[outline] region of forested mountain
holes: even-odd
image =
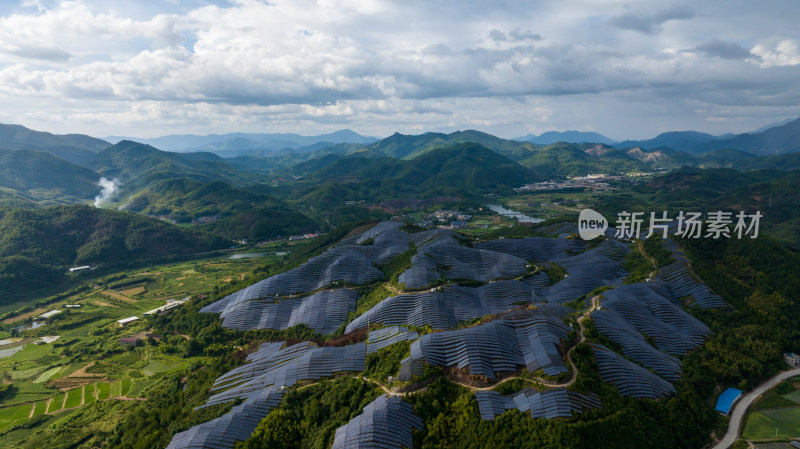
[[[123,208],[127,210],[144,213],[150,215],[166,215],[180,222],[185,222],[197,217],[227,215],[254,208],[255,206],[286,207],[285,203],[276,198],[239,189],[223,181],[201,182],[191,178],[180,178],[157,181],[125,201]]]
[[[210,239],[162,221],[135,214],[80,205],[31,209],[0,209],[0,285],[6,293],[3,297],[3,302],[12,301],[18,296],[45,287],[56,285],[66,280],[65,273],[70,266],[88,264],[106,267],[131,265],[143,261],[197,253],[228,244],[227,241]]]
[[[73,202],[92,198],[99,193],[100,189],[98,182],[100,175],[85,167],[79,166],[48,153],[39,151],[19,150],[15,151],[0,149],[0,186],[14,191],[24,197],[36,200],[59,202]]]
[[[186,152],[204,151],[217,153],[226,157],[231,157],[243,154],[252,154],[262,156],[294,150],[301,152],[313,151],[314,147],[322,143],[329,145],[341,143],[357,143],[364,144],[374,142],[377,138],[363,136],[346,128],[335,132],[313,136],[306,136],[290,133],[240,133],[200,135],[171,135],[155,138],[140,138],[113,136],[106,139],[113,143],[129,140],[151,145],[158,148],[169,151]]]
[[[760,211],[764,216],[761,220],[761,229],[800,251],[800,171],[759,170],[741,171],[730,169],[701,169],[684,167],[601,199],[600,209],[613,215],[621,210],[647,212],[665,210],[676,216],[679,211],[707,212],[719,210],[755,212]]]
[[[133,193],[153,182],[166,179],[189,178],[204,182],[215,180],[223,180],[231,184],[240,185],[251,182],[256,178],[252,173],[235,168],[229,163],[223,160],[211,160],[207,157],[203,158],[183,157],[178,154],[159,150],[151,146],[130,141],[123,141],[106,149],[96,156],[88,165],[102,175],[110,179],[117,179],[121,184],[121,188],[128,193]]]
[[[633,171],[649,171],[649,166],[645,163],[618,150],[601,146],[584,148],[575,144],[559,143],[546,146],[519,161],[520,164],[545,177],[562,176],[581,176],[590,173],[621,173]]]
[[[294,235],[318,232],[322,229],[330,229],[329,225],[325,228],[317,221],[293,209],[286,207],[257,207],[205,225],[201,225],[199,229],[230,240],[247,239],[252,242],[266,241],[279,237],[287,237]],[[340,219],[340,223],[350,221]]]
[[[664,147],[679,151],[685,151],[689,153],[698,154],[704,152],[706,148],[705,145],[709,142],[723,138],[705,133],[693,131],[672,131],[660,134],[654,138],[646,140],[626,140],[615,144],[616,148],[625,149],[639,147],[646,149],[650,149]]]
[[[616,141],[599,133],[593,132],[569,131],[560,132],[556,131],[547,131],[538,136],[531,134],[513,139],[513,140],[530,142],[536,144],[543,145],[547,145],[560,142],[575,143],[597,143],[610,145],[615,143]]]
[[[708,149],[732,148],[764,155],[791,153],[800,151],[800,118],[784,125],[773,127],[761,132],[741,134],[727,139],[709,142],[705,147]]]
[[[110,146],[108,142],[88,136],[79,134],[57,135],[46,132],[34,131],[20,125],[10,125],[0,124],[0,148],[16,150],[44,151],[76,164],[83,165],[93,158],[95,154]]]
[[[341,158],[327,156],[322,167],[308,175],[305,187],[293,195],[293,199],[302,205],[318,208],[330,207],[348,201],[391,199],[412,195],[434,196],[451,194],[455,191],[472,194],[520,186],[537,178],[533,172],[502,155],[496,153],[478,144],[466,143],[435,149],[411,160],[402,160],[386,157],[374,159],[353,156]]]
[[[641,141],[627,140],[614,145],[622,149],[637,147],[648,149],[666,147],[695,154],[699,154],[722,149],[734,149],[760,155],[782,154],[800,151],[800,118],[781,125],[770,127],[762,131],[733,135],[713,136],[709,134],[692,131],[669,132],[661,134],[655,138]]]

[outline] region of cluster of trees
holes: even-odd
[[[68,284],[67,268],[76,265],[101,265],[105,268],[128,266],[193,254],[227,245],[227,240],[211,235],[201,235],[163,222],[134,214],[79,205],[33,209],[0,209],[0,288],[7,292],[3,302],[13,301],[34,290]]]

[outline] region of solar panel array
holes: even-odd
[[[554,235],[565,236],[570,234],[574,234],[578,232],[577,224],[573,223],[556,223],[537,229],[543,234],[550,235]]]
[[[411,331],[408,328],[400,326],[393,326],[376,330],[369,332],[367,348],[367,354],[374,353],[381,349],[403,341],[413,341],[420,337],[417,332]]]
[[[457,244],[456,235],[455,231],[435,228],[437,229],[434,229],[413,233],[409,235],[410,241],[418,248],[436,243],[444,243]]]
[[[630,250],[627,245],[615,240],[606,240],[594,248],[578,254],[568,254],[557,257],[553,260],[564,268],[567,274],[565,278],[548,288],[542,289],[536,297],[543,298],[550,302],[560,303],[572,301],[602,286],[614,286],[621,285],[628,274],[622,266],[626,256]]]
[[[596,344],[591,344],[602,380],[613,384],[622,395],[637,398],[661,398],[676,393],[674,386],[657,375],[615,353],[604,346]]]
[[[655,348],[648,343],[642,334],[621,316],[612,310],[601,310],[592,313],[592,318],[597,329],[612,341],[620,345],[625,355],[669,380],[676,381],[681,376],[681,364],[678,359]]]
[[[558,350],[561,339],[566,339],[569,329],[558,318],[534,311],[525,311],[473,327],[424,335],[411,345],[411,357],[415,360],[423,360],[430,364],[447,367],[456,366],[461,369],[469,368],[470,374],[495,379],[495,372],[511,372],[525,366],[531,373],[541,368],[547,375],[556,375],[567,371]]]
[[[202,313],[223,313],[243,302],[261,299],[274,300],[282,296],[288,296],[311,292],[327,286],[336,281],[342,281],[353,284],[362,284],[383,279],[383,273],[374,266],[383,264],[409,249],[410,236],[400,229],[401,223],[393,222],[383,222],[363,233],[346,239],[338,245],[315,257],[310,259],[299,267],[263,280],[251,285],[201,309]],[[363,244],[371,239],[371,244]]]
[[[422,420],[414,414],[412,406],[404,402],[398,397],[382,395],[366,406],[361,413],[352,419],[346,424],[336,429],[332,449],[392,449],[409,448],[413,447],[412,434],[414,429],[422,430],[423,426]]]
[[[405,381],[411,380],[413,376],[420,376],[424,374],[424,361],[420,359],[421,360],[415,360],[410,356],[402,360],[398,376],[398,380]]]
[[[211,389],[211,395],[206,405],[222,403],[238,398],[245,398],[254,393],[267,389],[276,389],[282,386],[290,387],[302,380],[315,380],[333,375],[338,372],[360,372],[365,369],[366,343],[363,342],[341,347],[318,347],[315,343],[304,342],[283,349],[272,354],[236,368],[217,379]]]
[[[583,251],[586,247],[586,243],[582,240],[568,240],[561,238],[535,237],[518,239],[500,239],[474,243],[474,247],[507,253],[526,260],[540,262],[547,262],[562,258],[570,252],[576,252]]]
[[[422,327],[428,325],[435,329],[448,329],[482,316],[504,312],[518,305],[533,303],[533,288],[524,282],[513,280],[498,281],[475,288],[456,286],[448,286],[435,291],[396,295],[385,299],[346,326],[346,332],[364,327],[369,323],[382,323],[386,325],[410,325]]]
[[[410,241],[409,234],[401,230],[402,223],[398,222],[382,222],[361,234],[344,239],[340,243],[340,245],[346,245],[353,244],[374,260],[379,264],[385,264],[395,257],[408,250]],[[373,243],[367,245],[363,244],[373,238]]]
[[[319,292],[307,297],[292,299],[283,299],[276,302],[269,300],[255,300],[240,302],[232,305],[221,314],[223,320],[222,327],[238,330],[267,329],[283,330],[301,323],[322,334],[328,334],[334,332],[343,323],[347,321],[349,312],[355,312],[358,294],[354,289],[340,289]]]
[[[653,281],[661,285],[664,292],[675,299],[691,295],[694,299],[696,304],[703,308],[721,308],[726,306],[725,302],[720,296],[715,294],[710,291],[705,283],[696,280],[692,276],[689,270],[688,261],[679,249],[676,243],[670,239],[664,241],[666,247],[672,251],[672,255],[676,262],[667,266],[660,268],[658,274],[654,277]]]
[[[660,294],[650,282],[622,286],[603,293],[602,307],[606,308],[616,313],[612,318],[620,317],[638,331],[653,338],[657,347],[663,351],[673,354],[682,355],[703,344],[710,331],[706,325],[685,311],[681,307]]]
[[[318,256],[311,259],[299,267],[263,280],[227,296],[219,301],[203,308],[200,312],[213,313],[222,313],[242,302],[257,299],[267,299],[313,291],[329,285],[335,281],[343,281],[354,284],[362,284],[377,280],[383,279],[383,273],[372,264],[374,260],[353,246],[337,246]]]
[[[559,350],[570,329],[562,321],[572,311],[559,304],[577,299],[604,285],[617,287],[604,293],[601,308],[591,314],[597,329],[622,348],[624,355],[659,374],[653,373],[600,345],[592,345],[602,380],[614,384],[624,397],[658,398],[676,393],[673,385],[664,379],[677,380],[682,370],[677,357],[702,344],[710,332],[704,324],[683,310],[678,298],[692,295],[700,307],[722,307],[725,302],[689,274],[688,263],[672,240],[666,242],[677,262],[664,268],[649,282],[622,286],[627,273],[622,267],[629,245],[609,238],[590,250],[582,240],[565,240],[562,235],[577,232],[575,225],[554,225],[544,229],[563,238],[500,239],[462,247],[452,231],[437,229],[410,234],[401,230],[401,223],[384,222],[363,233],[353,236],[291,271],[268,278],[205,307],[200,311],[220,314],[226,329],[284,329],[302,323],[323,334],[334,332],[356,307],[357,293],[351,289],[321,291],[305,297],[295,297],[327,286],[336,281],[361,284],[384,278],[375,265],[385,264],[414,245],[417,249],[410,268],[400,275],[399,281],[410,289],[420,289],[444,279],[465,279],[489,283],[477,288],[450,285],[429,291],[397,295],[384,300],[346,326],[347,333],[373,322],[392,326],[370,332],[368,341],[341,347],[320,347],[308,341],[283,348],[283,343],[265,343],[240,366],[216,379],[205,407],[241,398],[246,401],[232,409],[228,414],[175,435],[169,448],[198,447],[232,448],[235,441],[247,439],[264,416],[279,403],[284,390],[304,380],[315,380],[341,372],[363,372],[366,355],[402,341],[411,341],[411,356],[401,361],[400,378],[406,380],[423,373],[423,363],[466,370],[493,380],[499,372],[512,372],[524,367],[532,372],[541,369],[549,376],[568,372]],[[366,448],[411,447],[412,428],[422,429],[422,421],[413,414],[413,408],[398,398],[381,396],[336,432],[333,448]],[[512,407],[545,418],[570,417],[601,405],[597,396],[558,388],[539,392],[529,389],[507,397],[493,391],[476,392],[482,418],[491,419]],[[527,261],[554,262],[564,267],[568,276],[553,285],[544,271],[522,280],[507,280],[525,274]],[[430,326],[435,329],[452,329],[421,336],[401,325]],[[497,315],[494,320],[473,327],[454,329],[459,325],[485,315]],[[519,305],[536,305],[535,309],[514,309]]]
[[[176,433],[166,449],[190,449],[221,448],[233,448],[236,441],[243,441],[248,439],[256,428],[261,419],[267,415],[272,408],[279,406],[284,393],[282,390],[266,390],[256,394],[252,395],[243,403],[234,407],[225,415],[195,426],[185,431]]]
[[[421,246],[417,253],[412,258],[412,267],[400,275],[399,282],[410,289],[423,288],[442,278],[453,279],[464,279],[485,282],[496,279],[511,278],[518,277],[526,272],[526,261],[506,253],[476,248],[471,248],[448,242],[437,242]]]
[[[587,246],[582,240],[566,240],[562,238],[531,237],[523,239],[504,239],[478,243],[476,246],[504,252],[528,260],[540,262],[554,262],[562,266],[568,275],[554,285],[550,285],[544,273],[534,277],[535,293],[537,300],[559,303],[570,302],[600,287],[607,285],[613,286],[620,285],[628,274],[622,267],[626,254],[630,251],[627,245],[615,240],[605,240],[593,249],[583,251]]]
[[[505,396],[493,390],[475,392],[481,416],[483,420],[492,420],[507,410],[515,408],[523,412],[528,412],[532,418],[570,418],[575,413],[583,413],[584,409],[601,408],[601,403],[599,397],[593,393],[584,394],[558,387],[540,392],[529,388],[523,390],[513,395]]]

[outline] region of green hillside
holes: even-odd
[[[278,237],[287,237],[292,235],[316,232],[320,230],[320,224],[302,213],[288,209],[263,207],[247,211],[200,227],[201,229],[231,240],[247,239],[252,242],[265,241]]]
[[[89,166],[108,178],[118,179],[121,183],[121,187],[124,193],[132,194],[151,183],[162,180],[180,178],[190,178],[203,182],[222,180],[232,184],[239,185],[252,181],[255,177],[250,173],[234,168],[229,162],[204,158],[183,157],[179,154],[161,151],[151,146],[130,141],[122,141],[117,144],[108,148],[99,154],[90,162]]]
[[[22,196],[35,200],[46,200],[53,199],[60,202],[78,201],[92,198],[100,192],[100,188],[97,183],[101,176],[89,169],[76,165],[45,152],[37,151],[19,150],[15,151],[0,149],[0,187],[11,189]]]
[[[96,265],[104,267],[135,264],[143,261],[202,252],[225,243],[220,241],[212,242],[198,235],[162,221],[134,214],[79,205],[50,207],[39,209],[0,209],[0,285],[6,293],[2,298],[3,302],[11,301],[29,291],[58,284],[66,280],[65,273],[68,267],[78,265]]]
[[[126,200],[124,208],[131,211],[158,216],[165,215],[179,222],[187,222],[200,217],[219,216],[223,217],[258,207],[268,207],[289,208],[285,203],[269,195],[255,193],[237,188],[223,181],[213,181],[204,183],[190,178],[181,178],[157,181],[140,192]]]
[[[579,176],[591,173],[621,173],[633,171],[645,171],[649,169],[648,165],[620,151],[614,150],[605,151],[598,155],[594,155],[587,152],[584,145],[580,145],[564,143],[557,143],[542,148],[518,162],[543,176]]]
[[[382,180],[391,179],[424,189],[444,186],[477,189],[518,186],[530,179],[530,173],[523,167],[503,155],[498,154],[479,144],[467,143],[438,149],[426,153],[412,160],[401,160],[389,158],[371,159],[360,157],[351,157],[337,160],[314,173],[310,178],[319,180],[340,179],[360,180],[371,179]]]
[[[738,168],[745,170],[750,169],[765,169],[788,170],[795,170],[800,169],[800,153],[789,153],[784,155],[759,157],[739,163]]]
[[[434,133],[429,132],[421,135],[405,135],[397,133],[373,144],[364,146],[367,150],[373,150],[391,157],[403,159],[411,159],[431,149],[450,146],[455,144],[468,143],[479,144],[491,150],[504,155],[520,157],[527,152],[532,151],[537,147],[531,143],[504,139],[482,132],[471,130],[454,132],[450,134]]]
[[[603,197],[597,207],[608,217],[615,217],[619,211],[669,211],[674,218],[678,212],[739,211],[753,212],[760,211],[764,216],[761,220],[761,232],[766,232],[794,248],[800,249],[800,171],[755,170],[746,172],[729,169],[703,169],[686,167],[655,178],[646,183],[620,190],[613,195]]]
[[[45,132],[34,131],[20,125],[10,125],[0,124],[0,148],[15,150],[43,151],[54,155],[62,159],[81,165],[88,163],[97,153],[110,146],[108,142],[80,134],[56,135]]]

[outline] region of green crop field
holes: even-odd
[[[54,397],[47,411],[49,413],[60,410],[63,408],[63,404],[66,396],[65,394],[61,394],[59,395]]]
[[[111,385],[107,383],[99,383],[98,385],[97,383],[98,400],[102,400],[107,399],[111,396]]]
[[[30,404],[17,405],[19,406],[8,407],[0,409],[0,432],[19,420],[27,419],[30,415],[32,405]]]
[[[148,361],[148,364],[144,367],[143,371],[146,376],[152,376],[157,373],[169,371],[175,369],[180,368],[184,365],[182,363],[170,360],[158,359],[152,359]]]
[[[790,408],[769,409],[751,413],[748,417],[742,433],[742,438],[755,440],[776,438],[776,430],[777,432],[777,438],[796,438],[800,437],[800,407],[788,407]]]
[[[84,404],[87,405],[96,401],[95,392],[95,385],[97,384],[92,384],[84,386]]]
[[[67,392],[67,396],[64,408],[66,409],[76,407],[81,405],[82,395],[83,388],[76,388]]]
[[[45,400],[43,401],[37,401],[34,406],[34,415],[32,416],[38,416],[46,413],[47,401]]]
[[[138,379],[132,383],[130,390],[126,395],[133,398],[143,397],[144,391],[153,383],[150,381]]]
[[[121,396],[125,396],[130,392],[131,388],[131,383],[132,383],[131,379],[123,379],[121,382]]]
[[[58,371],[62,368],[57,366],[49,369],[43,372],[32,382],[36,383],[41,383],[45,382],[58,372]]]
[[[783,397],[792,401],[798,404],[800,404],[800,390],[796,390],[792,392],[784,395],[783,396]]]
[[[121,382],[115,382],[112,384],[111,393],[111,397],[120,397],[121,395]]]

